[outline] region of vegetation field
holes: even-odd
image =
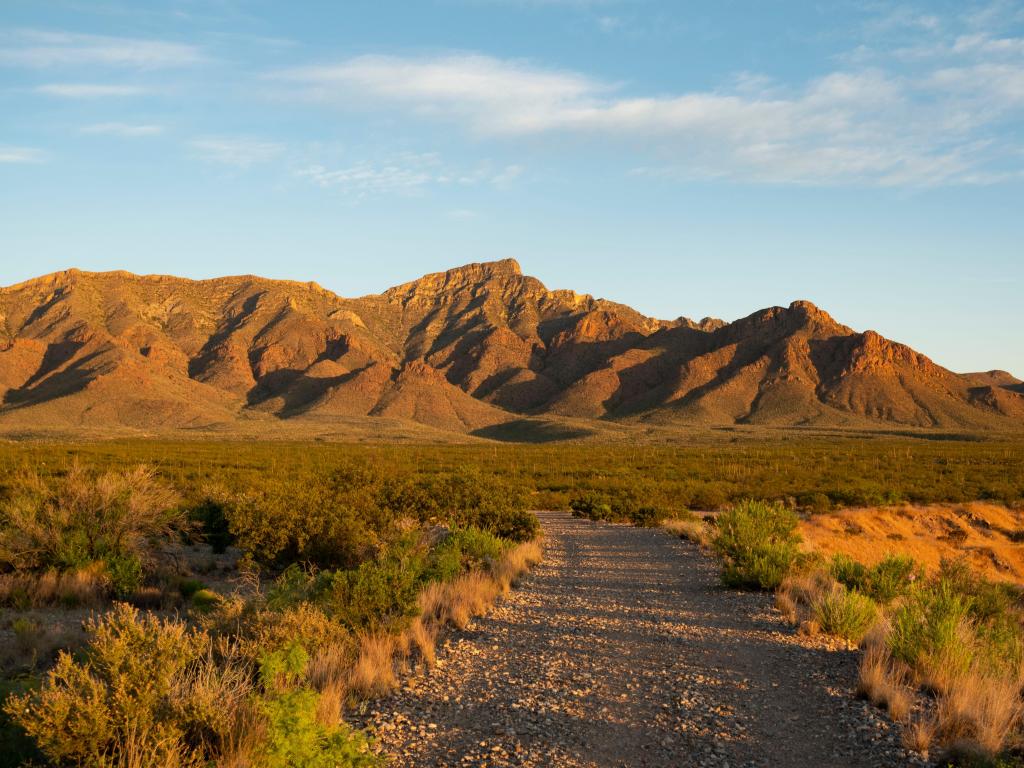
[[[527,492],[532,508],[567,508],[573,496],[590,491],[612,496],[630,496],[670,513],[687,509],[717,509],[744,498],[777,500],[813,511],[904,502],[926,503],[992,500],[1014,505],[1024,500],[1024,442],[934,441],[873,439],[859,440],[753,442],[732,444],[663,446],[647,445],[502,445],[484,446],[350,445],[326,443],[137,441],[80,443],[0,443],[0,481],[26,469],[46,475],[63,473],[75,460],[97,470],[148,465],[189,500],[199,499],[213,484],[235,490],[275,484],[305,474],[327,471],[353,461],[376,467],[383,473],[427,475],[467,470],[495,476]]]
[[[66,766],[368,766],[380,764],[369,734],[349,727],[346,711],[395,687],[402,668],[433,662],[435,642],[448,626],[465,627],[540,557],[535,509],[571,509],[579,516],[651,526],[667,521],[678,533],[708,545],[722,559],[724,584],[745,589],[780,589],[792,617],[861,643],[881,615],[895,627],[920,624],[934,602],[951,594],[963,609],[946,629],[972,648],[961,678],[945,682],[948,691],[964,691],[992,679],[1008,686],[1024,668],[1018,592],[992,586],[943,562],[929,581],[916,561],[892,556],[875,565],[801,550],[799,526],[835,510],[904,504],[907,511],[932,505],[995,510],[1008,542],[1016,546],[1024,494],[1024,443],[878,439],[678,445],[348,445],[327,443],[160,441],[0,443],[0,764]],[[943,660],[920,637],[897,648],[898,635],[889,635],[877,669],[924,685]],[[994,724],[980,716],[967,735],[992,755],[1009,743],[1017,710]],[[942,741],[952,741],[957,732],[952,720],[941,725]]]

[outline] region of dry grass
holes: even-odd
[[[909,720],[914,701],[914,694],[909,685],[909,672],[905,667],[895,662],[891,658],[882,645],[871,645],[866,650],[861,662],[856,691],[858,695],[887,710],[894,721],[904,723]]]
[[[798,606],[789,593],[780,590],[775,596],[775,606],[780,612],[785,620],[792,625],[797,625],[799,622],[799,610]]]
[[[829,558],[840,552],[871,566],[894,552],[911,556],[930,572],[936,572],[943,558],[950,559],[966,556],[973,570],[989,578],[1024,583],[1024,548],[1015,539],[1024,526],[1024,508],[1013,509],[997,504],[982,502],[960,504],[860,508],[813,516],[801,522],[800,531],[809,548]]]
[[[396,636],[388,633],[379,632],[363,634],[359,640],[359,652],[356,662],[348,674],[347,687],[357,698],[371,698],[385,695],[395,688],[398,683],[395,668],[395,657],[398,645]]]
[[[309,683],[319,694],[317,713],[318,720],[325,726],[334,726],[340,721],[348,691],[348,668],[351,663],[351,652],[349,647],[335,644],[328,644],[318,649],[313,655],[307,665],[306,672]]]
[[[445,626],[465,628],[473,617],[482,614],[497,598],[506,593],[529,568],[541,560],[543,552],[539,540],[516,545],[487,569],[466,573],[449,582],[434,582],[427,585],[418,597],[419,615],[399,634],[371,633],[360,636],[358,656],[346,679],[346,691],[359,699],[383,695],[397,686],[396,663],[406,663],[414,649],[418,658],[430,667],[436,662],[436,641]]]
[[[973,671],[957,679],[936,701],[936,730],[944,743],[974,743],[984,754],[993,755],[1004,747],[1020,721],[1024,707],[1021,698],[1019,681],[1006,676],[998,676]]]
[[[915,719],[904,726],[903,733],[903,743],[906,748],[921,754],[924,758],[928,759],[930,749],[935,737],[935,730],[934,723],[928,718],[922,717]]]
[[[713,538],[713,534],[709,526],[703,520],[679,518],[672,518],[664,521],[661,526],[674,536],[685,539],[702,547],[709,547]]]
[[[10,606],[18,609],[39,608],[58,604],[66,606],[97,606],[107,594],[108,583],[102,562],[89,567],[62,573],[52,570],[40,573],[20,572],[0,574],[0,605]]]

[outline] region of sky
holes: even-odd
[[[0,5],[0,286],[66,268],[173,274],[198,278],[240,273],[316,282],[344,296],[357,296],[464,263],[512,257],[548,286],[595,294],[662,318],[742,317],[764,307],[809,299],[855,330],[872,329],[915,348],[955,371],[1006,369],[1024,378],[1024,0],[906,2],[715,0],[370,0],[273,2],[269,0],[1,0]]]

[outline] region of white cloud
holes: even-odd
[[[13,164],[36,163],[45,161],[47,157],[46,153],[41,150],[34,148],[6,146],[0,146],[0,164]]]
[[[296,175],[308,179],[318,186],[337,189],[356,198],[364,198],[396,193],[413,193],[430,186],[475,186],[488,185],[505,188],[523,174],[523,169],[515,164],[495,169],[490,163],[483,163],[470,170],[463,170],[446,165],[436,153],[405,153],[380,161],[364,160],[342,168],[331,169],[317,163],[297,170]]]
[[[82,133],[110,135],[126,137],[141,137],[157,135],[163,132],[163,126],[152,124],[133,124],[117,122],[108,122],[84,126],[80,129]]]
[[[822,76],[799,87],[784,88],[763,77],[744,72],[731,89],[651,95],[626,95],[626,87],[569,71],[544,69],[530,64],[479,55],[452,55],[427,58],[360,56],[334,65],[299,68],[277,73],[275,77],[297,85],[301,96],[346,108],[401,109],[424,118],[456,122],[475,134],[508,138],[560,132],[643,141],[644,148],[668,158],[661,162],[668,169],[686,168],[689,174],[793,183],[856,183],[924,185],[967,182],[996,177],[982,172],[1008,150],[1005,144],[979,143],[984,131],[1013,114],[1024,98],[1024,66],[1004,63],[895,76],[880,68],[859,67]],[[936,26],[920,18],[906,21],[926,28]]]
[[[244,137],[204,137],[188,142],[191,148],[200,159],[209,162],[243,168],[273,160],[282,154],[285,148],[283,144]]]
[[[79,98],[83,99],[109,97],[122,97],[146,94],[149,90],[139,86],[81,83],[55,83],[42,85],[35,88],[36,92],[47,95],[65,98]]]
[[[33,30],[22,30],[4,34],[0,41],[0,64],[37,68],[70,67],[93,65],[147,69],[178,67],[196,64],[206,60],[200,49],[192,45],[158,40],[91,35]]]

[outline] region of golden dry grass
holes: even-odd
[[[1024,531],[1024,509],[1011,509],[998,504],[973,502],[964,504],[859,508],[814,516],[802,522],[800,530],[808,548],[827,557],[841,553],[871,566],[888,555],[896,553],[911,556],[932,573],[938,569],[941,560],[965,556],[973,569],[989,578],[1024,582],[1024,548],[1017,539]]]
[[[907,723],[913,706],[914,696],[913,691],[910,687],[906,668],[894,662],[882,645],[875,644],[868,647],[861,661],[856,691],[858,695],[887,710],[894,721]]]
[[[927,759],[933,741],[935,737],[935,729],[933,721],[926,717],[919,717],[906,724],[903,730],[903,744],[907,749],[917,752]]]
[[[1001,750],[1020,721],[1024,705],[1021,698],[1019,681],[1008,676],[996,676],[973,670],[949,685],[946,691],[937,698],[935,715],[936,729],[942,741],[947,743],[976,744],[983,753],[991,755]]]
[[[385,695],[396,687],[398,682],[395,670],[395,657],[398,645],[396,636],[388,633],[366,633],[359,638],[359,651],[355,664],[348,673],[347,688],[356,696],[362,698],[371,698]]]
[[[446,626],[465,628],[473,617],[482,614],[497,598],[506,593],[529,568],[541,560],[543,552],[540,540],[518,544],[506,552],[486,570],[471,571],[447,582],[434,582],[427,585],[418,596],[419,615],[399,634],[373,633],[360,636],[357,658],[346,678],[346,690],[357,698],[366,698],[385,694],[399,684],[395,664],[406,664],[414,649],[419,660],[431,667],[436,661],[436,644],[438,637]]]
[[[685,539],[703,547],[710,546],[713,536],[711,529],[703,520],[679,518],[669,518],[662,523],[662,527],[674,536]]]
[[[89,606],[98,604],[106,594],[108,583],[102,562],[88,567],[62,573],[52,570],[37,574],[27,572],[0,574],[0,605],[13,605],[19,607],[44,607],[56,604]]]

